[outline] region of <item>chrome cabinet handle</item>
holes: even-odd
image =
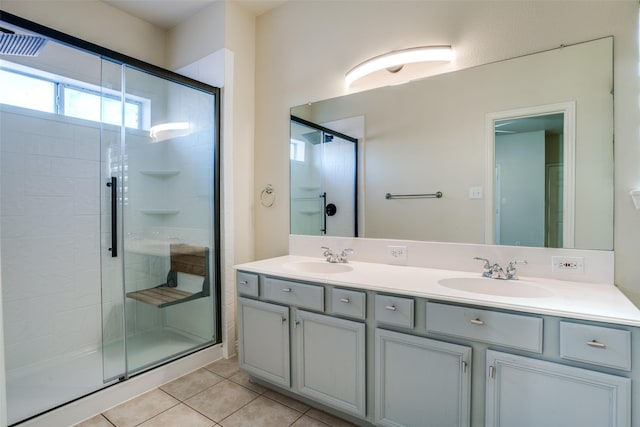
[[[281,320],[283,324],[287,322],[287,318],[286,317],[282,317]]]
[[[343,303],[348,303],[346,304],[350,303],[350,302],[349,298],[341,298],[339,301]]]
[[[244,285],[248,285],[248,281],[240,281],[239,284]]]
[[[395,311],[397,310],[396,306],[392,305],[387,305],[389,306],[385,306],[385,309],[391,311]]]
[[[480,320],[479,318],[475,318],[470,320],[470,323],[477,325],[484,325],[484,321]]]
[[[593,341],[588,341],[586,344],[592,347],[599,348],[606,348],[606,345],[595,340],[591,340]]]
[[[283,287],[282,292],[291,292],[291,288],[284,288]]]

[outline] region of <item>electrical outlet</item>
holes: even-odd
[[[483,198],[483,194],[482,187],[470,187],[469,190],[469,199],[481,199]]]
[[[387,261],[391,264],[406,264],[407,260],[407,246],[387,246]]]
[[[552,256],[552,272],[565,272],[584,273],[584,257],[570,257]]]

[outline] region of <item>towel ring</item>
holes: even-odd
[[[267,184],[265,188],[261,191],[260,196],[260,201],[261,205],[265,207],[272,207],[275,201],[275,191],[272,185],[271,184]]]

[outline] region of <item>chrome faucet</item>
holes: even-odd
[[[510,261],[506,269],[506,279],[509,280],[519,280],[518,275],[517,277],[516,266],[518,264],[527,264],[527,260],[519,260],[513,259],[515,260]]]
[[[497,279],[505,279],[505,273],[503,269],[500,265],[496,263],[492,264],[488,259],[478,257],[474,257],[475,260],[485,261],[484,262],[482,277]]]
[[[343,249],[340,254],[334,253],[332,249],[328,247],[322,246],[321,249],[324,249],[323,255],[326,259],[327,262],[332,263],[348,263],[348,255],[353,254],[354,250],[349,248]]]
[[[527,264],[527,261],[523,260],[515,260],[510,261],[505,271],[500,265],[496,263],[492,264],[488,259],[478,257],[474,257],[475,260],[485,261],[484,262],[482,277],[503,280],[519,280],[516,271],[516,264]]]

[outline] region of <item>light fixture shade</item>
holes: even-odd
[[[423,46],[393,51],[371,58],[359,64],[346,73],[345,78],[347,87],[355,81],[367,75],[379,70],[397,67],[412,63],[432,61],[450,61],[453,57],[453,52],[450,46]]]

